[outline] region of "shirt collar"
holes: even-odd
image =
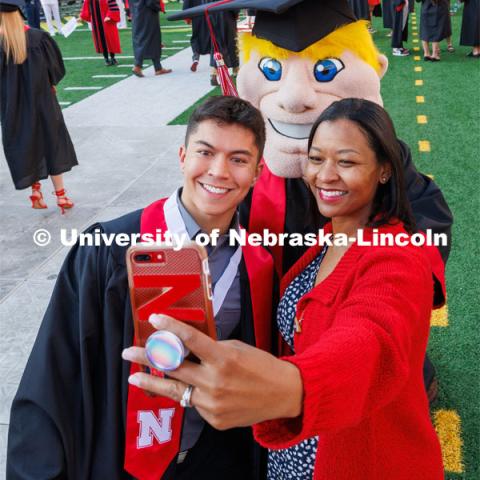
[[[182,187],[177,190],[177,198],[180,214],[185,224],[186,230],[191,240],[193,240],[202,230],[201,228],[192,216],[188,211],[184,205],[181,199]],[[239,224],[238,211],[236,211],[233,217],[229,228],[239,232]],[[223,243],[221,241],[222,237],[228,236],[228,232],[225,234],[220,236],[219,243]]]

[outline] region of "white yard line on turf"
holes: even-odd
[[[63,101],[63,102],[62,101],[58,102],[59,104],[59,105],[63,106],[67,106],[71,104],[73,102],[67,102]]]
[[[172,43],[190,43],[190,41],[188,40],[173,40]]]
[[[92,78],[125,78],[128,76],[125,74],[107,74],[103,75],[93,75]]]
[[[103,88],[104,87],[98,86],[90,86],[86,87],[65,87],[64,90],[69,91],[75,91],[92,90],[99,90]]]

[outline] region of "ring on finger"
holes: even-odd
[[[180,401],[180,405],[184,408],[188,408],[192,407],[191,400],[192,393],[193,391],[193,387],[192,385],[188,385],[185,390]]]

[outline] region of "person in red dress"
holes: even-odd
[[[105,66],[111,66],[119,64],[114,55],[121,52],[121,47],[117,24],[120,20],[120,12],[116,0],[84,0],[83,6],[80,15],[80,19],[90,23],[91,21],[92,29],[92,35],[95,47],[97,53],[102,53],[105,59]]]

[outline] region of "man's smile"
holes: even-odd
[[[210,193],[220,195],[222,195],[229,192],[231,189],[223,187],[220,187],[200,182],[199,182],[203,189],[204,189]]]

